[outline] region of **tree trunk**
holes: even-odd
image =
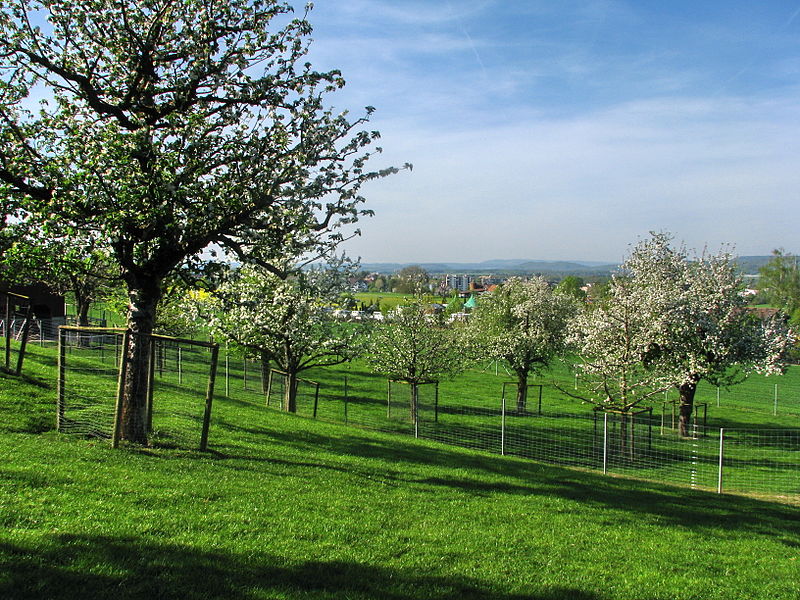
[[[287,372],[284,394],[284,408],[286,412],[297,413],[297,392],[298,382],[297,373],[292,371]]]
[[[126,354],[122,403],[120,438],[133,443],[147,444],[147,409],[149,358],[152,347],[150,335],[153,331],[157,304],[161,294],[159,282],[152,281],[129,290],[129,310],[127,318],[128,327],[131,332],[128,347],[124,350]]]
[[[411,422],[413,425],[416,421],[418,413],[419,391],[418,384],[414,383],[410,383],[410,416]]]
[[[270,366],[270,361],[267,352],[263,351],[260,352],[261,366],[261,375],[262,393],[266,394],[268,390],[268,386]]]
[[[517,413],[524,414],[526,410],[528,391],[528,371],[517,371],[517,375],[518,379],[517,384],[517,395],[516,399]]]
[[[77,326],[82,327],[89,327],[89,320],[88,315],[91,304],[91,301],[88,297],[75,293],[76,302],[77,322]]]
[[[697,383],[696,381],[690,381],[679,386],[680,401],[679,408],[679,432],[682,437],[689,437],[690,433],[690,426],[693,414],[693,406]]]

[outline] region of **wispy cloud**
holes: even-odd
[[[767,11],[751,3],[680,6],[587,0],[561,2],[386,2],[328,4],[329,21],[319,28],[319,59],[342,68],[351,85],[336,101],[346,105],[376,104],[375,126],[383,132],[384,163],[414,162],[415,170],[378,182],[364,190],[377,214],[350,250],[370,260],[447,260],[501,257],[620,259],[630,241],[652,229],[670,229],[692,246],[733,241],[743,253],[765,253],[775,246],[794,247],[800,217],[794,208],[800,192],[800,114],[796,100],[800,91],[800,54],[789,32],[800,11]]]

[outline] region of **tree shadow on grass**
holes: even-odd
[[[411,471],[400,476],[411,483],[421,483],[422,490],[446,487],[471,495],[486,496],[499,493],[504,494],[551,496],[566,498],[588,506],[617,509],[624,513],[619,522],[626,519],[633,523],[651,520],[699,530],[723,529],[777,537],[790,546],[800,545],[800,512],[794,507],[747,497],[720,495],[651,482],[609,476],[520,460],[466,453],[443,446],[421,445],[410,439],[360,436],[345,429],[339,436],[315,433],[301,436],[288,432],[270,430],[264,433],[272,440],[299,450],[322,447],[334,453],[392,462],[444,468],[444,475],[418,476]],[[496,481],[471,481],[463,476],[463,468],[491,475]],[[462,470],[457,476],[447,475],[454,468]],[[378,462],[375,467],[376,472],[386,474]]]
[[[167,600],[206,600],[268,597],[321,599],[330,598],[399,600],[409,598],[423,598],[433,600],[602,600],[597,595],[574,588],[560,587],[529,594],[508,593],[482,581],[471,578],[425,574],[414,568],[400,569],[341,561],[295,561],[267,554],[246,557],[230,553],[199,550],[183,546],[143,542],[138,538],[116,538],[82,535],[61,535],[45,540],[46,547],[36,549],[9,544],[0,544],[0,562],[3,574],[0,578],[0,597],[10,600],[41,598],[64,600],[111,597],[123,600],[139,598]]]

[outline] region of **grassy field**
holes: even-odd
[[[393,383],[391,401],[387,404],[387,381],[358,361],[341,367],[306,371],[304,377],[319,383],[319,393],[310,383],[301,385],[297,409],[302,416],[387,432],[406,434],[459,446],[553,463],[622,474],[703,489],[716,489],[719,482],[719,429],[725,427],[724,490],[800,498],[800,430],[797,426],[798,371],[792,370],[780,380],[781,402],[777,415],[771,396],[775,378],[753,378],[745,384],[720,394],[720,406],[715,405],[716,388],[705,390],[715,398],[699,412],[699,428],[692,438],[680,438],[674,428],[671,405],[654,405],[652,414],[643,414],[627,425],[613,415],[605,428],[603,414],[595,414],[588,405],[575,401],[553,385],[553,378],[563,390],[575,384],[571,371],[563,365],[540,377],[542,400],[539,414],[538,388],[534,385],[528,411],[520,415],[513,410],[514,385],[507,386],[508,410],[501,414],[502,385],[512,382],[499,365],[483,365],[439,386],[437,398],[433,386],[423,387],[417,424],[412,419],[407,385]],[[162,445],[197,448],[209,371],[208,355],[205,349],[167,347],[157,360],[154,420],[156,438]],[[116,383],[113,343],[100,346],[93,344],[71,348],[66,357],[66,430],[107,437],[111,434]],[[218,371],[217,397],[260,406],[266,404],[260,364],[223,353]],[[53,350],[34,347],[30,367],[53,368]],[[270,405],[281,407],[281,380],[276,376]],[[216,426],[212,424],[211,442],[213,446]]]
[[[361,292],[354,294],[356,300],[366,306],[374,304],[379,304],[381,311],[387,312],[394,309],[399,305],[406,305],[414,299],[414,294],[408,294],[388,292]],[[424,296],[424,301],[431,303],[446,303],[452,298],[452,294],[444,296],[429,294]]]
[[[560,468],[287,415],[245,400],[217,399],[211,452],[205,454],[169,444],[113,451],[106,442],[50,432],[53,413],[53,352],[35,348],[25,379],[0,374],[0,488],[0,596],[7,599],[96,597],[202,599],[230,598],[441,599],[704,599],[797,598],[800,593],[800,519],[796,507],[735,496],[723,496]],[[189,406],[195,400],[177,387],[169,396]]]

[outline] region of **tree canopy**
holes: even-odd
[[[765,292],[767,298],[770,303],[780,308],[795,321],[800,320],[800,269],[798,269],[798,258],[791,254],[787,253],[782,249],[775,249],[773,253],[772,259],[765,265],[760,268],[759,288]]]
[[[650,238],[638,244],[622,266],[622,272],[611,280],[608,297],[578,322],[579,342],[584,359],[583,369],[601,383],[595,389],[604,403],[614,402],[624,411],[666,386],[679,388],[680,396],[681,433],[687,434],[697,384],[703,379],[718,385],[731,385],[753,370],[769,374],[781,371],[786,353],[793,343],[794,335],[780,319],[762,321],[747,312],[742,292],[744,285],[729,252],[691,256],[684,247],[673,247],[671,235],[664,233],[653,233]],[[616,383],[621,381],[630,393],[622,393]],[[617,395],[609,393],[612,388],[617,389]]]
[[[555,357],[564,352],[568,323],[577,311],[577,303],[572,296],[555,292],[543,278],[536,277],[526,281],[519,278],[511,278],[491,293],[483,297],[472,315],[470,326],[476,343],[484,355],[496,360],[505,360],[517,376],[517,411],[524,411],[527,397],[527,384],[529,375],[547,368]]]
[[[312,27],[306,17],[292,18],[292,6],[272,0],[176,0],[65,2],[50,0],[0,0],[0,43],[3,65],[0,87],[0,193],[15,197],[26,215],[46,232],[51,226],[104,239],[129,293],[128,325],[136,333],[150,333],[165,278],[187,262],[197,266],[212,255],[201,255],[206,248],[220,247],[244,261],[275,271],[278,257],[325,253],[348,235],[344,228],[370,212],[362,208],[361,186],[365,181],[396,170],[369,171],[365,168],[378,132],[361,130],[372,108],[356,120],[325,107],[325,97],[345,84],[339,71],[317,72],[305,59]],[[148,351],[133,342],[123,401],[123,439],[146,441],[143,421]],[[37,111],[29,108],[35,95],[45,94]]]

